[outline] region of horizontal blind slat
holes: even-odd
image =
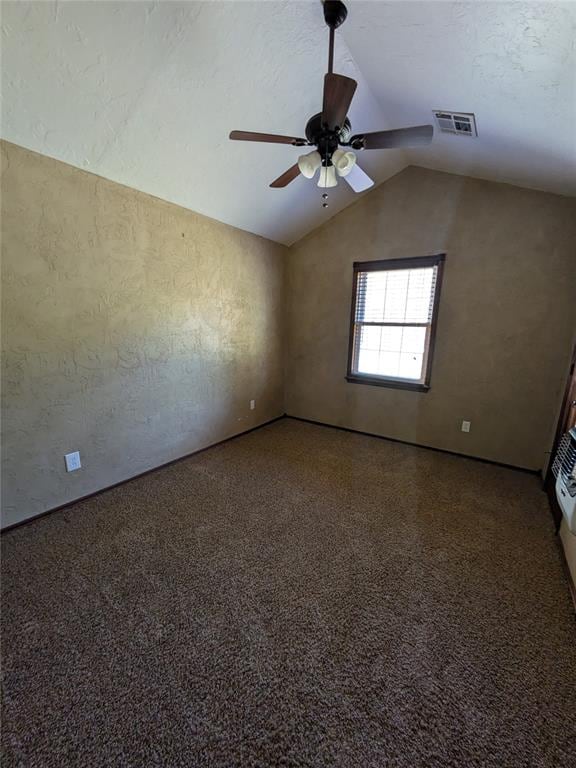
[[[437,266],[421,268],[398,270],[363,272],[357,272],[356,313],[356,322],[431,323],[436,282]]]

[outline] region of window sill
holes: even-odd
[[[356,375],[347,375],[346,380],[350,383],[406,390],[422,392],[428,392],[431,385],[403,380],[386,379],[375,377]]]

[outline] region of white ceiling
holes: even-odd
[[[307,119],[320,109],[328,37],[319,2],[122,2],[90,0],[86,2],[2,2],[2,136],[8,140],[252,232],[289,245],[357,198],[344,182],[329,196],[330,207],[324,211],[316,184],[301,177],[285,189],[273,190],[267,185],[293,163],[302,150],[289,146],[231,142],[227,137],[231,128],[302,135]],[[410,163],[576,195],[576,2],[366,2],[350,0],[348,21],[337,36],[335,70],[359,80],[350,116],[355,132],[430,122],[432,108],[475,111],[480,135],[477,139],[437,134],[431,147],[412,152],[374,151],[361,154],[360,163],[378,183]]]
[[[479,0],[471,2],[354,2],[352,22],[343,28],[343,34],[376,99],[396,127],[413,124],[435,109],[472,112],[476,115],[479,136],[475,139],[436,132],[432,147],[410,151],[409,159],[412,164],[576,196],[576,2],[499,2]]]

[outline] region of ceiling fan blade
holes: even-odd
[[[363,192],[374,185],[374,182],[356,163],[346,176],[343,178],[351,187],[357,193]]]
[[[350,78],[340,75],[329,73],[325,75],[324,82],[323,107],[322,114],[322,123],[327,124],[330,129],[334,129],[337,126],[342,126],[346,117],[357,86],[357,82]]]
[[[269,185],[270,187],[275,188],[280,188],[285,187],[291,182],[300,174],[300,170],[298,164],[295,164],[286,171]]]
[[[271,143],[288,144],[296,146],[303,146],[308,144],[307,140],[302,138],[287,136],[272,134],[254,132],[238,131],[232,131],[229,135],[230,140],[234,140],[249,141]]]
[[[349,144],[356,149],[371,149],[404,148],[426,145],[431,142],[433,135],[433,125],[422,125],[413,127],[362,134],[355,135],[349,140]]]

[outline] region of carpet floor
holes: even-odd
[[[573,768],[576,764],[576,622],[546,499],[535,476],[436,452],[285,419],[10,532],[2,536],[3,767],[144,766],[407,768]]]

